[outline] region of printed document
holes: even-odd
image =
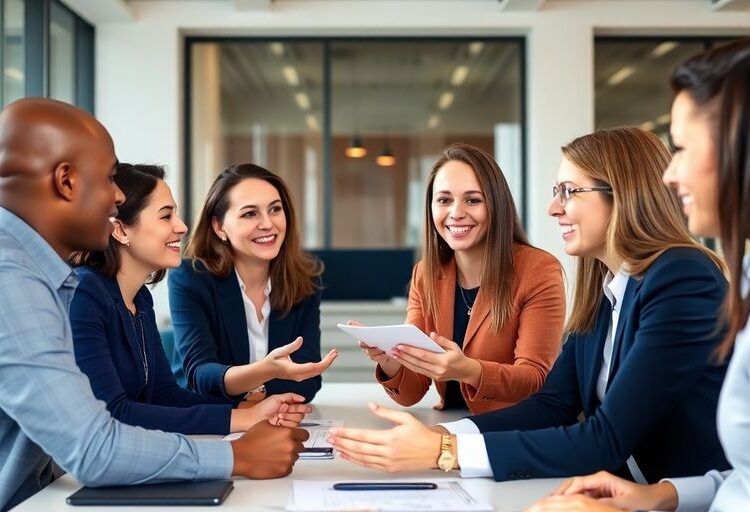
[[[357,511],[399,512],[422,511],[437,512],[492,511],[493,507],[488,503],[480,502],[468,493],[457,480],[438,480],[432,480],[438,485],[438,489],[430,490],[368,491],[338,491],[333,489],[334,481],[312,481],[294,480],[290,501],[286,510],[294,512],[307,512],[318,511],[322,512]]]

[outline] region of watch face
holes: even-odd
[[[438,459],[438,467],[445,471],[450,471],[453,467],[455,460],[455,458],[450,451],[443,451],[440,455]]]

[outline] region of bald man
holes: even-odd
[[[288,475],[307,435],[305,431],[259,424],[236,442],[194,441],[181,435],[141,429],[117,422],[94,396],[87,379],[75,364],[68,310],[77,279],[65,260],[73,250],[99,250],[106,247],[113,226],[108,220],[124,197],[113,181],[116,159],[112,140],[103,126],[87,113],[58,101],[37,98],[16,101],[0,113],[0,511],[9,509],[51,482],[60,471],[53,461],[85,485],[119,485],[187,479],[213,479],[239,475],[255,478],[270,478]]]

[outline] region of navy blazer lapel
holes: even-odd
[[[291,320],[292,313],[291,312],[282,318],[280,312],[272,309],[270,313],[269,324],[269,331],[268,350],[269,352],[274,349],[292,342],[292,329],[293,323]]]
[[[245,315],[244,302],[236,273],[233,268],[227,277],[216,279],[217,290],[219,294],[218,308],[223,318],[230,350],[235,361],[246,363],[250,361],[247,327],[247,320]]]
[[[595,407],[598,402],[598,398],[596,394],[596,388],[599,374],[601,370],[604,345],[609,328],[609,324],[611,320],[611,309],[610,304],[606,297],[602,297],[593,330],[589,335],[583,335],[584,347],[586,351],[586,387],[584,391],[584,409],[588,411]]]
[[[612,378],[619,366],[621,349],[622,349],[622,341],[624,330],[630,319],[635,301],[635,297],[642,281],[641,280],[630,277],[624,294],[619,315],[617,329],[613,341],[613,351],[610,366],[610,370],[607,387],[611,384]]]

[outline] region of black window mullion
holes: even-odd
[[[93,114],[95,109],[94,90],[95,54],[94,50],[95,40],[95,28],[76,15],[75,21],[75,102],[77,106],[84,109]]]
[[[24,27],[24,58],[25,96],[47,96],[49,90],[48,77],[48,62],[47,55],[49,36],[49,5],[48,0],[25,0]]]

